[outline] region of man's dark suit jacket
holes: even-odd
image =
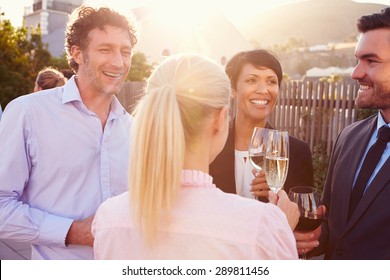
[[[296,138],[290,136],[289,139],[290,150],[289,159],[289,168],[285,184],[284,185],[284,190],[288,193],[291,187],[298,186],[313,186],[313,168],[311,152],[309,146],[304,142]],[[223,191],[229,193],[236,193],[235,176],[235,153],[234,142],[235,144],[234,135],[234,119],[231,127],[230,127],[227,141],[223,150],[222,151],[211,164],[209,172],[213,179],[214,184]],[[272,128],[268,123],[266,128]]]
[[[377,125],[377,115],[355,123],[345,128],[337,138],[329,167],[324,190],[323,203],[327,208],[328,222],[323,224],[323,233],[320,240],[321,247],[326,250],[325,259],[390,259],[390,159],[389,157],[366,191],[349,220],[348,215],[349,204],[354,178],[369,141]]]

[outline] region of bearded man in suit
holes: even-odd
[[[361,34],[355,52],[357,63],[351,77],[359,82],[360,86],[356,100],[357,107],[368,109],[379,109],[378,114],[353,124],[344,129],[339,135],[335,144],[327,175],[322,201],[326,208],[326,218],[322,226],[313,232],[307,233],[295,233],[299,252],[307,252],[319,245],[312,253],[325,253],[325,259],[390,259],[390,144],[388,143],[390,136],[390,6],[377,13],[363,16],[357,21],[357,26]],[[372,147],[383,140],[384,151],[378,152],[378,159],[374,161],[370,156]],[[373,171],[367,171],[366,162],[371,162]],[[356,200],[354,195],[361,184],[361,191]],[[366,180],[360,180],[363,175],[359,173],[364,173]]]

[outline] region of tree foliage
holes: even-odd
[[[51,57],[51,66],[56,68],[63,72],[68,70],[73,71],[69,66],[66,56],[66,54],[64,51],[63,54],[61,56],[57,57]]]
[[[46,65],[47,65],[51,58],[51,55],[42,41],[39,29],[33,29],[29,32],[25,27],[14,28],[9,20],[4,19],[4,13],[0,12],[0,86],[0,102],[4,108],[12,99],[28,93],[32,91],[37,72]]]
[[[313,161],[314,177],[314,186],[322,193],[326,178],[328,166],[330,158],[327,154],[326,149],[326,142],[322,141],[320,143],[314,146],[314,150],[312,154]]]
[[[129,73],[127,77],[127,80],[132,81],[144,81],[150,76],[153,66],[153,65],[148,64],[147,61],[145,54],[141,53],[142,52],[138,52],[133,55],[132,60],[132,65]]]
[[[27,29],[23,28],[15,29],[11,24],[9,20],[3,20],[4,13],[0,13],[0,86],[0,102],[3,108],[12,99],[20,95],[28,93],[33,83],[33,77],[30,70],[31,66],[31,56],[32,46],[30,42],[27,38]]]

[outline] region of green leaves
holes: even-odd
[[[138,52],[133,55],[131,68],[128,76],[126,80],[133,81],[144,81],[150,76],[153,66],[148,64],[146,58],[146,57],[143,53],[139,52]]]
[[[45,66],[50,64],[51,56],[47,48],[43,43],[41,39],[41,34],[39,28],[29,30],[24,27],[17,28],[13,27],[10,21],[4,18],[4,13],[0,13],[0,98],[0,102],[3,108],[13,99],[33,91],[36,74]]]

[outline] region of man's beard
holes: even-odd
[[[359,93],[355,101],[357,106],[362,109],[389,109],[390,107],[390,89],[385,87],[381,84],[374,84],[372,88],[372,93]]]
[[[98,77],[94,71],[94,69],[90,67],[90,65],[89,56],[86,54],[83,61],[85,66],[84,72],[85,76],[89,78],[89,79],[92,83],[92,85],[97,92],[101,92],[102,93],[115,95],[118,94],[123,85],[124,81],[122,81],[121,86],[118,88],[113,89],[109,91],[107,91],[102,83],[102,82]]]

